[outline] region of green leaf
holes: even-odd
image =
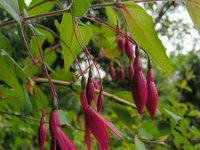
[[[55,1],[51,1],[47,0],[49,1],[39,0],[32,0],[32,1],[29,6],[30,10],[29,8],[28,13],[30,15],[36,15],[42,13],[48,12],[54,7],[57,2]]]
[[[18,93],[21,98],[23,98],[23,93],[20,85],[17,79],[16,74],[14,69],[13,71],[13,69],[6,60],[4,56],[3,58],[3,55],[0,55],[0,79],[6,83],[6,84],[15,89],[18,90]]]
[[[127,91],[120,91],[113,94],[117,96],[117,97],[121,98],[130,102],[133,102],[133,98],[132,97],[131,92]]]
[[[20,23],[20,17],[17,11],[18,9],[18,4],[17,0],[8,0],[10,1],[6,0],[0,0],[0,3],[9,14],[19,23]]]
[[[20,111],[22,102],[22,98],[19,96],[19,92],[16,90],[12,88],[13,89],[0,85],[0,108],[2,105],[5,109],[5,104],[8,104],[12,109],[16,111]]]
[[[145,150],[146,148],[145,149],[145,144],[139,139],[137,135],[135,135],[135,145],[137,150]]]
[[[52,35],[53,34],[48,31],[41,28],[35,28],[38,32],[39,30],[39,34],[40,33],[44,36],[45,36],[47,41],[51,44],[55,43],[54,42],[54,36]]]
[[[171,76],[171,66],[168,58],[166,54],[166,50],[161,41],[160,41],[154,28],[154,25],[151,16],[140,6],[133,2],[125,2],[124,5],[125,6],[124,10],[127,21],[130,28],[131,33],[132,33],[134,38],[139,45],[141,47],[150,55],[153,60],[154,61],[164,70],[165,70],[168,75]]]
[[[118,24],[117,23],[117,19],[118,17],[115,12],[113,8],[111,7],[107,7],[105,8],[106,12],[106,13],[111,24],[112,23],[114,25]]]
[[[116,113],[119,118],[119,120],[123,121],[127,126],[132,126],[130,125],[134,122],[129,119],[131,119],[131,115],[129,110],[125,107],[118,104],[111,104],[111,106],[112,110]]]
[[[56,53],[54,52],[56,51],[51,51],[50,47],[49,49],[48,47],[47,50],[46,48],[44,52],[45,54],[45,62],[50,66],[54,63],[57,57]]]
[[[50,76],[53,80],[54,79],[66,81],[70,81],[74,79],[75,78],[75,74],[73,74],[73,73],[69,71],[66,71],[63,69],[59,70],[57,70],[52,72]]]
[[[59,117],[60,125],[62,126],[67,125],[65,126],[70,126],[70,125],[67,120],[66,117],[65,112],[62,110],[58,110]]]
[[[45,39],[45,37],[43,36],[32,36],[31,41],[30,39],[30,44],[29,45],[31,53],[35,58],[40,59],[41,55],[40,54],[40,50],[42,53],[42,44],[44,43]]]
[[[65,42],[70,48],[72,52],[76,55],[78,55],[82,50],[82,49],[79,45],[74,34],[72,23],[72,17],[69,13],[65,13],[67,14],[64,14],[62,20],[60,28],[60,35],[61,39],[65,41]],[[63,50],[64,54],[64,58],[65,70],[68,71],[71,65],[75,58],[74,57],[70,51],[63,42],[61,42],[61,46]],[[82,37],[80,37],[78,30],[77,32],[77,36],[80,42],[83,38],[84,40],[84,44],[88,44],[89,41],[91,37],[91,31],[89,27],[85,26],[79,26],[80,31],[82,35]]]
[[[6,51],[2,50],[0,50],[0,57],[3,57],[4,59],[7,63],[12,69],[13,70],[14,70],[17,76],[18,77],[23,81],[21,82],[25,82],[25,80],[27,77],[26,73],[24,71],[19,65]]]
[[[24,8],[25,10],[26,8],[25,0],[18,0],[19,7],[19,11],[22,12],[23,12]]]
[[[144,138],[142,139],[152,140],[153,138],[152,134],[151,134],[146,130],[144,128],[140,128],[138,132],[139,137]]]
[[[82,1],[78,0],[73,0],[72,7],[71,5],[70,11],[71,9],[71,14],[74,16],[81,16],[85,13],[87,13],[85,12],[89,9],[90,5],[90,2],[87,0],[80,0]]]
[[[3,50],[7,51],[10,55],[13,49],[8,39],[0,32],[0,49],[5,49]]]
[[[106,50],[105,50],[101,52],[101,56],[103,57],[107,57],[111,59],[113,59],[121,54],[120,53],[117,49],[116,51],[116,48],[111,48]]]
[[[24,100],[24,102],[22,106],[22,113],[28,115],[32,113],[32,104],[29,96],[27,91],[26,90],[24,86],[23,86]]]
[[[186,3],[186,7],[188,11],[193,22],[197,28],[200,34],[200,18],[199,20],[200,16],[200,1],[198,0],[187,0]]]
[[[181,117],[169,110],[170,109],[164,108],[164,111],[169,115],[177,122],[181,119]]]

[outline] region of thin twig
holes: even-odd
[[[26,116],[24,116],[24,115],[11,112],[8,112],[0,111],[0,114],[4,114],[13,116],[17,117],[22,120],[31,120],[36,122],[40,122],[40,119],[33,118]]]
[[[69,8],[62,10],[58,10],[45,13],[43,13],[36,15],[22,18],[25,20],[25,21],[39,18],[43,17],[47,17],[52,16],[61,15],[66,12],[69,12],[70,10],[70,8]],[[117,6],[122,3],[117,2],[117,4],[115,1],[114,3],[110,3],[96,4],[91,5],[91,8],[95,9],[96,8],[101,8],[113,6]],[[170,1],[172,0],[135,0],[135,1],[133,0],[133,2],[138,3],[150,3],[160,1],[165,2]],[[2,22],[4,23],[0,24],[0,28],[5,27],[5,26],[17,23],[17,21],[15,20],[10,20],[6,22]]]
[[[135,109],[136,109],[136,106],[134,104],[127,101],[112,94],[104,91],[103,90],[102,94],[107,97],[116,102],[123,105],[129,106]],[[61,80],[56,80],[52,79],[52,81],[55,85],[56,84],[67,86],[71,86],[69,87],[73,86],[73,83],[71,82],[69,82]],[[40,83],[47,83],[48,81],[48,79],[44,78],[35,78],[34,81]],[[95,88],[95,92],[99,94],[100,92],[100,90],[96,89]]]

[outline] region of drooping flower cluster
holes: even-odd
[[[138,50],[136,50],[136,56],[134,64],[134,71],[135,71],[132,79],[131,86],[131,90],[134,101],[137,107],[138,112],[141,114],[143,114],[143,110],[146,103],[147,95],[147,85],[146,80],[143,74],[142,69],[142,63]]]
[[[130,41],[128,37],[129,37],[129,33],[127,31],[126,36],[126,38],[123,38],[119,35],[121,30],[119,23],[118,22],[116,29],[116,34],[117,44],[123,55],[125,53],[129,60],[128,70],[130,78],[132,79],[132,77],[134,73],[134,69],[133,65],[134,59],[134,47],[135,47],[133,43]],[[119,71],[120,79],[123,81],[125,77],[125,73],[124,70],[123,65],[121,62]],[[113,73],[112,74],[111,72],[111,68],[110,71],[110,75],[113,80]],[[115,71],[112,71],[112,72],[113,72]],[[113,70],[115,69],[112,69]]]
[[[132,95],[138,111],[142,116],[145,105],[147,106],[147,110],[148,110],[150,114],[152,119],[154,119],[156,111],[158,100],[158,96],[156,87],[154,81],[154,76],[153,71],[151,67],[150,60],[148,62],[149,69],[148,70],[147,77],[145,78],[142,71],[142,62],[140,56],[138,47],[136,47],[136,56],[134,64],[134,73],[131,84],[131,89]]]
[[[128,58],[129,61],[128,70],[131,81],[131,88],[132,96],[136,105],[138,111],[142,116],[145,105],[150,114],[152,119],[154,119],[156,111],[158,100],[158,96],[156,87],[154,81],[153,72],[152,68],[149,68],[146,79],[143,74],[142,69],[142,62],[139,54],[139,50],[135,43],[133,44],[130,40],[130,35],[127,31],[124,39],[120,35],[121,27],[120,29],[119,21],[116,28],[116,35],[117,43],[119,48],[122,52],[122,54],[125,53]],[[110,75],[113,80],[113,74],[115,75],[114,69],[113,64],[110,64]],[[120,68],[120,79],[123,80],[125,76],[124,71],[123,71],[121,66],[123,66],[121,63]],[[173,0],[173,5],[175,5],[175,0]],[[134,50],[135,52],[135,60],[134,57]],[[148,62],[150,63],[150,59]]]

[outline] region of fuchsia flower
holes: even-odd
[[[134,75],[132,79],[131,88],[132,95],[135,103],[137,107],[138,112],[142,115],[143,114],[143,110],[146,103],[147,95],[147,84],[146,79],[143,74],[142,71],[142,62],[140,56],[137,56],[134,63],[134,71],[135,71]]]
[[[51,136],[51,143],[50,150],[58,150],[56,149],[65,150],[76,150],[76,148],[72,142],[70,140],[63,132],[60,128],[59,118],[58,113],[58,112],[56,109],[54,110],[50,113],[49,122],[49,124]]]
[[[147,77],[147,101],[146,105],[147,109],[148,110],[150,114],[152,119],[154,119],[156,112],[156,110],[158,102],[158,95],[156,86],[154,82],[154,74],[152,69],[150,69],[152,68],[148,69],[147,75],[146,79]]]
[[[114,62],[110,62],[109,72],[112,79],[113,80],[115,76],[115,71],[113,63]]]
[[[91,144],[90,137],[90,133],[92,133],[96,139],[98,143],[99,144],[100,150],[108,150],[108,143],[109,139],[105,126],[106,126],[115,134],[122,140],[123,140],[123,138],[115,128],[106,120],[89,106],[87,102],[86,91],[87,90],[83,89],[80,96],[81,102],[85,116],[85,123],[86,129],[85,134],[86,142],[88,146],[88,149],[91,150]]]
[[[39,149],[42,150],[43,148],[43,146],[46,140],[46,131],[45,122],[45,118],[44,115],[41,119],[39,128],[38,129],[38,139]]]

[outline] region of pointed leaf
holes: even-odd
[[[74,55],[78,55],[82,50],[82,49],[79,45],[77,41],[73,30],[72,21],[72,16],[68,13],[63,15],[62,22],[60,28],[60,35],[61,39],[65,41],[66,43],[70,48]],[[70,67],[70,66],[75,59],[75,58],[70,51],[66,46],[66,45],[61,42],[61,46],[64,52],[64,58],[65,70],[68,71]],[[79,32],[77,30],[77,36],[80,42],[83,38],[84,40],[84,44],[88,44],[89,41],[91,37],[91,31],[89,27],[85,26],[79,26],[80,31],[82,35],[82,37],[79,36]]]
[[[126,18],[132,34],[134,38],[139,45],[141,47],[150,55],[154,62],[156,62],[167,74],[171,76],[171,68],[169,60],[166,54],[166,50],[162,43],[158,37],[156,31],[155,31],[153,22],[151,16],[140,6],[133,2],[125,2],[124,5],[125,6],[124,10]]]
[[[90,6],[90,2],[87,0],[80,0],[82,1],[78,0],[73,0],[72,7],[71,5],[70,11],[71,9],[71,14],[74,16],[81,16],[88,10]]]
[[[28,115],[32,113],[32,104],[30,100],[30,98],[27,91],[26,90],[24,86],[23,85],[24,98],[24,102],[22,106],[22,113]]]
[[[200,16],[200,1],[198,0],[187,0],[186,3],[186,7],[188,11],[193,22],[197,28],[200,34],[200,18],[199,20]]]
[[[20,17],[17,11],[18,9],[18,4],[17,0],[8,0],[10,1],[6,0],[0,0],[0,3],[9,14],[19,23],[20,23]]]
[[[145,150],[146,149],[144,143],[139,139],[137,135],[135,135],[135,141],[136,149],[139,150]]]

